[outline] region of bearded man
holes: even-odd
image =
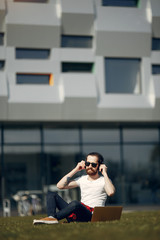
[[[59,189],[69,189],[73,188],[80,187],[81,193],[81,202],[75,200],[69,203],[63,200],[57,193],[53,192],[49,192],[47,196],[47,211],[48,217],[37,220],[33,220],[33,224],[42,224],[40,223],[49,224],[53,224],[58,223],[59,220],[66,218],[68,222],[76,221],[79,222],[86,222],[91,221],[93,210],[94,212],[94,207],[99,206],[105,206],[106,198],[107,200],[107,195],[112,196],[115,192],[115,188],[108,176],[107,171],[107,166],[103,163],[104,159],[102,155],[96,152],[92,152],[87,155],[85,161],[83,160],[77,164],[77,166],[67,174],[56,184]],[[78,172],[85,169],[87,174],[72,180],[70,179]],[[101,171],[102,175],[99,174]],[[58,209],[58,211],[55,210]]]

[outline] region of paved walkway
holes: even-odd
[[[123,211],[124,213],[138,211],[160,211],[160,204],[156,204],[158,205],[123,205],[125,206],[121,205],[123,206]],[[11,216],[18,216],[18,214],[17,209],[12,209],[11,212]],[[0,209],[0,217],[4,216],[3,215],[3,212],[1,207]]]
[[[129,205],[123,206],[123,212],[127,212],[140,211],[155,211],[160,210],[160,204],[155,204],[157,205]]]

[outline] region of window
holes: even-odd
[[[129,93],[139,94],[140,92],[140,66],[141,60],[139,59],[119,58],[105,58],[105,71],[106,93],[124,93],[131,94]]]
[[[128,183],[131,191],[129,195],[126,194],[127,199],[126,200],[131,203],[146,204],[154,204],[159,201],[158,197],[158,193],[153,199],[153,184],[156,190],[158,190],[157,186],[159,182],[159,178],[160,174],[158,164],[158,162],[159,154],[157,150],[157,159],[153,156],[154,154],[156,145],[155,145],[151,143],[146,144],[140,143],[142,144],[134,144],[132,145],[124,144],[123,149],[124,156],[125,176],[125,183]]]
[[[14,128],[16,129],[6,129],[4,132],[4,140],[5,144],[13,143],[16,144],[28,144],[28,143],[32,145],[32,144],[36,143],[40,143],[40,132],[38,128],[31,128],[23,129],[18,129]]]
[[[102,154],[106,165],[108,174],[116,188],[116,194],[110,199],[108,199],[110,204],[140,204],[140,206],[144,204],[158,204],[160,201],[160,191],[159,187],[160,179],[160,166],[159,168],[160,153],[159,149],[160,143],[160,132],[159,123],[148,124],[143,122],[133,124],[129,122],[119,124],[115,123],[82,123],[72,122],[38,123],[31,123],[24,124],[22,123],[7,123],[0,127],[0,135],[4,134],[1,145],[3,146],[4,162],[5,168],[3,168],[6,184],[6,197],[16,193],[19,189],[23,190],[28,189],[40,189],[42,175],[47,185],[54,184],[59,180],[58,178],[68,172],[76,166],[77,162],[81,161],[90,152],[96,151]],[[122,186],[125,186],[122,192]]]
[[[160,64],[158,65],[152,65],[152,74],[155,75],[160,74]]]
[[[50,54],[50,50],[48,49],[30,49],[20,48],[16,48],[16,59],[48,59]]]
[[[147,129],[143,128],[137,129],[138,128],[131,129],[127,129],[127,128],[123,130],[123,139],[126,144],[126,142],[131,143],[135,143],[136,141],[137,145],[140,141],[141,142],[145,143],[150,142],[154,143],[157,142],[158,144],[159,138],[159,134],[158,129],[154,128],[156,129]]]
[[[130,7],[137,7],[139,3],[139,0],[102,0],[102,6],[115,6]]]
[[[3,70],[4,69],[5,61],[1,60],[0,63],[0,70]]]
[[[51,74],[31,74],[21,73],[17,73],[17,84],[46,84],[52,86],[53,86],[54,82],[53,84],[53,75]]]
[[[13,162],[9,162],[9,160],[6,165],[6,187],[5,191],[8,193],[12,194],[12,195],[16,193],[19,189],[23,189],[23,190],[27,189],[27,184],[26,180],[27,170],[26,164],[22,162],[18,162],[17,160]],[[9,158],[8,155],[7,157]]]
[[[93,63],[81,63],[77,62],[79,63],[71,62],[62,62],[62,72],[90,72],[88,73],[92,72],[93,68]]]
[[[160,38],[152,38],[152,50],[160,50]]]
[[[120,139],[119,138],[119,130],[117,129],[108,129],[102,128],[104,129],[83,129],[82,132],[82,139],[84,143],[91,143],[89,144],[96,143],[96,144],[103,143],[103,144],[110,143],[119,143]]]
[[[3,45],[4,43],[4,33],[0,33],[0,45]]]
[[[44,132],[44,140],[45,144],[70,144],[68,143],[77,144],[79,143],[79,133],[77,129],[45,129]]]
[[[92,48],[92,37],[90,36],[76,36],[66,35],[62,35],[61,44],[62,47],[75,48]]]

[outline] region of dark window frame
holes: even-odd
[[[155,51],[160,51],[160,38],[152,38],[152,50]]]
[[[0,60],[0,70],[3,70],[5,65],[5,61],[4,60]]]
[[[21,85],[19,84],[26,85],[24,84],[31,85],[33,84],[38,85],[49,85],[50,78],[51,74],[42,74],[34,73],[36,74],[32,73],[17,73],[16,76],[16,84]]]
[[[110,7],[108,6],[121,7],[138,7],[140,0],[102,0],[102,6],[106,6]]]
[[[4,33],[0,32],[0,46],[4,45]]]
[[[15,55],[16,59],[48,59],[50,55],[50,49],[42,49],[26,48],[16,48],[15,51]]]
[[[126,89],[124,92],[119,90],[118,91],[116,90],[113,91],[108,89],[110,88],[107,86],[107,80],[109,79],[107,75],[108,75],[108,71],[107,68],[108,68],[107,64],[108,66],[107,62],[108,60],[111,61],[109,60],[114,61],[114,60],[118,61],[116,60],[131,62],[131,61],[135,61],[139,62],[139,68],[140,68],[141,65],[141,59],[139,58],[115,58],[105,57],[104,60],[105,76],[105,93],[108,94],[138,94],[133,92],[132,91],[128,91],[127,93]],[[141,91],[141,87],[140,85],[140,90],[139,92]],[[139,74],[140,73],[140,69],[139,70]],[[114,71],[112,70],[111,70],[112,72]],[[112,86],[110,87],[111,89],[112,87]],[[112,82],[111,80],[110,82]],[[139,94],[141,93],[137,93]]]
[[[155,75],[160,75],[160,64],[152,64],[152,74]]]
[[[61,35],[61,47],[64,48],[92,48],[93,42],[93,37],[91,36],[87,36],[71,35]]]
[[[73,72],[71,73],[92,73],[94,68],[94,63],[92,62],[62,62],[61,65],[62,72],[65,73],[69,72],[69,73]]]
[[[12,0],[15,2],[21,2],[24,3],[22,2],[27,3],[46,3],[49,1],[47,0]]]

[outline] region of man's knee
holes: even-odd
[[[57,192],[50,192],[50,190],[47,194],[47,198],[49,199],[50,198],[54,198],[58,195]]]
[[[79,201],[75,200],[71,202],[70,205],[71,206],[75,209],[79,208],[81,204],[80,203]]]

